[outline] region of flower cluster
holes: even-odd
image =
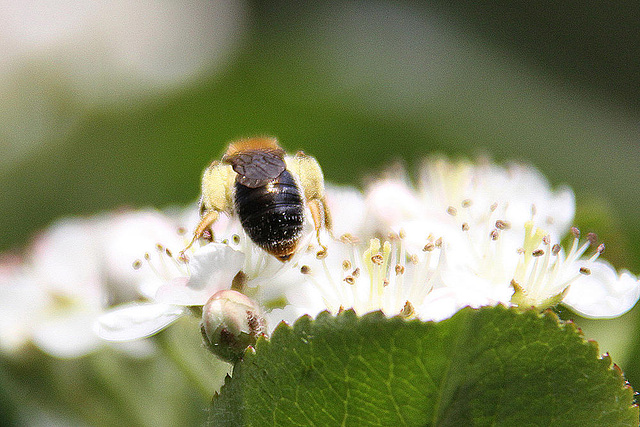
[[[437,158],[425,162],[416,190],[411,186],[402,171],[395,170],[385,178],[370,184],[364,195],[352,188],[327,187],[327,200],[333,219],[333,233],[323,232],[320,238],[327,250],[321,250],[309,223],[302,248],[290,262],[282,263],[256,247],[245,234],[236,220],[223,216],[214,226],[213,233],[219,243],[208,243],[186,254],[182,268],[167,274],[167,259],[160,261],[166,282],[146,304],[137,303],[115,309],[101,318],[97,333],[110,340],[128,340],[153,334],[181,316],[195,312],[199,315],[211,296],[226,289],[241,291],[262,307],[270,330],[280,321],[292,321],[303,314],[315,315],[324,309],[334,313],[351,308],[360,314],[381,309],[388,316],[398,315],[425,320],[443,320],[465,306],[477,307],[500,304],[541,310],[562,303],[586,317],[616,317],[629,310],[640,297],[640,285],[635,277],[626,271],[620,275],[605,262],[597,259],[605,248],[592,233],[581,239],[579,230],[570,227],[574,214],[574,195],[566,186],[555,190],[537,170],[527,165],[513,164],[502,167],[486,161],[475,163]],[[566,251],[559,242],[568,233],[574,238]],[[148,261],[149,268],[159,271],[159,267]],[[223,318],[225,313],[214,313],[215,318]]]
[[[129,341],[153,335],[184,315],[203,316],[203,333],[208,346],[231,361],[238,354],[224,350],[224,341],[241,348],[257,336],[272,330],[280,321],[292,322],[300,316],[351,309],[360,315],[380,309],[387,315],[438,321],[449,317],[461,308],[502,304],[527,309],[545,309],[562,303],[585,317],[617,317],[632,308],[640,297],[640,284],[633,274],[617,271],[599,257],[605,249],[594,234],[583,236],[572,225],[575,203],[572,191],[564,186],[554,190],[535,168],[521,164],[499,166],[484,160],[475,163],[435,158],[424,163],[417,185],[412,187],[403,171],[396,169],[368,186],[364,194],[354,189],[328,186],[326,196],[333,221],[332,231],[323,230],[318,240],[309,219],[297,253],[288,262],[281,262],[252,243],[236,219],[224,215],[212,226],[212,242],[202,242],[182,252],[198,219],[195,210],[161,214],[157,212],[124,212],[87,220],[65,220],[53,226],[35,241],[26,260],[6,256],[0,263],[0,341],[3,350],[14,350],[31,341],[53,355],[69,358],[85,354],[98,346],[98,336],[108,341]]]
[[[500,304],[541,310],[562,303],[585,317],[616,317],[631,309],[640,296],[640,286],[637,279],[627,271],[619,275],[610,265],[598,258],[605,248],[592,233],[581,240],[579,231],[571,226],[575,209],[573,192],[566,186],[553,191],[544,177],[531,166],[516,163],[501,167],[482,160],[475,164],[466,161],[452,162],[441,157],[425,162],[416,191],[399,171],[369,185],[363,204],[357,202],[351,205],[344,198],[331,206],[336,217],[363,218],[355,227],[365,238],[363,245],[348,235],[330,244],[327,259],[312,260],[302,269],[308,278],[303,287],[289,289],[287,298],[303,312],[314,314],[324,309],[334,312],[351,307],[359,314],[378,309],[390,316],[398,314],[428,320],[442,320],[465,306],[477,307]],[[567,251],[559,243],[567,233],[573,238]],[[330,202],[334,193],[329,191]]]

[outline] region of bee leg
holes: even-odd
[[[184,256],[184,252],[190,248],[195,242],[197,240],[205,235],[207,230],[219,217],[219,212],[215,210],[211,210],[203,216],[200,222],[196,228],[192,239],[188,245],[179,253]],[[212,232],[211,237],[213,238]]]
[[[322,257],[326,256],[327,248],[320,240],[320,228],[324,225],[330,233],[330,226],[331,224],[330,219],[327,215],[328,211],[324,202],[324,198],[322,199],[313,199],[308,201],[308,205],[313,219],[316,233],[316,237],[319,245],[321,247],[321,251],[318,252],[318,257]]]
[[[323,196],[321,200],[320,198],[320,204],[321,204],[323,208],[324,220],[324,225],[329,234],[332,239],[335,239],[332,228],[332,218],[326,202],[326,198],[324,197]]]

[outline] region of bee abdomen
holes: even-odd
[[[277,256],[289,255],[294,251],[303,229],[304,215],[303,197],[299,188],[290,172],[285,170],[279,177],[266,185],[255,188],[251,188],[236,182],[235,187],[235,208],[244,229],[252,240],[255,243],[266,251]]]

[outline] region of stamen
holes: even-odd
[[[382,255],[378,253],[379,254],[376,254],[371,257],[371,260],[374,264],[379,266],[383,264],[384,259]]]
[[[342,264],[342,267],[344,271],[348,270],[352,268],[351,262],[348,260],[344,260]]]
[[[405,267],[403,265],[397,264],[396,263],[395,270],[396,275],[399,275],[404,274],[405,270]]]
[[[552,248],[552,254],[554,255],[558,255],[558,254],[561,250],[561,246],[558,244],[554,244]]]
[[[311,269],[308,265],[304,265],[300,268],[300,272],[303,274],[308,275],[306,274],[311,274]]]
[[[545,254],[544,250],[541,249],[537,249],[532,252],[532,256],[537,257],[539,257]]]
[[[405,318],[409,318],[413,316],[415,312],[415,310],[412,304],[407,300],[404,305],[401,311],[400,312],[400,316],[404,317]]]
[[[430,242],[426,244],[423,249],[424,252],[430,252],[434,250],[435,248],[435,247],[434,243]]]
[[[495,227],[500,230],[506,230],[510,228],[511,226],[509,222],[504,220],[497,220],[495,224]]]
[[[585,275],[589,275],[591,274],[591,270],[589,268],[585,267],[581,267],[579,271],[581,274]]]
[[[457,211],[455,207],[451,206],[450,205],[447,209],[447,213],[452,216],[456,216],[457,215]]]
[[[138,259],[137,259],[133,262],[132,266],[135,270],[139,270],[142,266],[142,261]]]
[[[574,238],[579,239],[580,237],[580,230],[576,227],[571,227],[570,231]]]
[[[495,229],[491,231],[490,236],[491,240],[495,241],[498,240],[499,236],[499,232]]]
[[[468,223],[464,222],[461,227],[462,229],[462,231],[468,231],[469,229],[470,228]]]

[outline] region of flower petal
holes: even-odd
[[[632,309],[640,297],[640,281],[633,275],[625,271],[619,277],[616,273],[615,269],[602,260],[589,264],[590,275],[579,278],[571,285],[567,294],[562,302],[584,317],[593,318],[610,318],[617,317]]]
[[[112,310],[102,315],[94,325],[94,330],[97,335],[105,340],[116,341],[127,341],[147,337],[161,330],[185,314],[187,309],[183,307],[167,304],[159,304],[151,303],[145,304],[131,303]]]
[[[33,333],[33,341],[40,349],[52,356],[60,358],[74,358],[83,356],[97,349],[101,344],[98,338],[91,328],[93,322],[96,316],[96,312],[80,312],[61,316],[51,317],[37,325]]]
[[[164,303],[187,306],[204,305],[213,294],[217,291],[230,288],[233,279],[243,266],[245,256],[242,252],[236,251],[226,244],[210,243],[195,252],[190,263],[192,273],[190,279],[180,278],[160,287],[156,295],[156,301]]]

